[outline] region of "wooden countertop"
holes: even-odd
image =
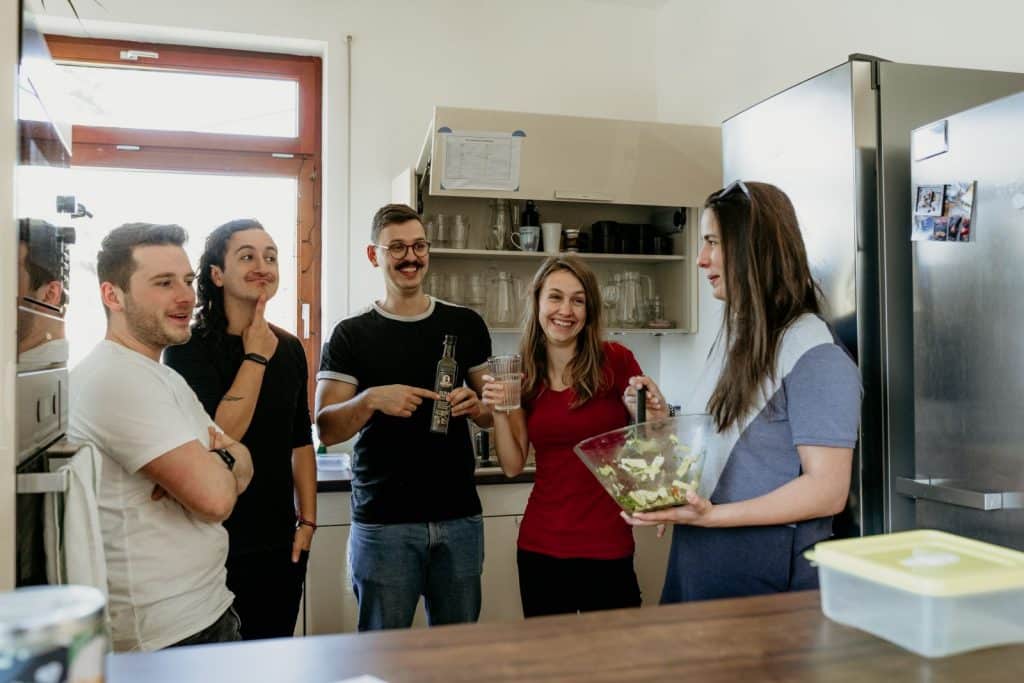
[[[1024,680],[1024,645],[988,649],[942,659],[924,659],[866,633],[831,622],[821,613],[817,591],[770,596],[545,618],[509,623],[451,626],[432,629],[327,636],[184,648],[153,653],[112,655],[108,658],[108,683],[223,682],[228,681],[330,683],[361,674],[371,674],[391,683],[411,681],[615,681],[698,681],[702,683],[749,681],[868,681],[987,682]]]

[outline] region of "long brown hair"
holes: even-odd
[[[707,407],[721,432],[753,410],[765,379],[774,379],[779,342],[786,328],[804,313],[821,313],[820,292],[812,278],[794,207],[786,194],[772,184],[750,182],[725,192],[716,192],[709,196],[704,206],[717,219],[724,265],[725,303],[722,328],[717,343],[724,343],[727,355],[724,367]]]
[[[602,347],[603,328],[601,318],[602,306],[597,279],[592,270],[577,256],[551,256],[539,268],[532,281],[529,296],[529,309],[520,346],[524,372],[523,392],[526,401],[530,401],[540,394],[547,384],[548,368],[546,337],[541,327],[539,312],[541,291],[547,278],[554,272],[565,270],[575,276],[581,283],[584,291],[586,320],[576,339],[576,352],[567,369],[571,379],[565,383],[570,385],[576,394],[571,407],[578,407],[605,389],[607,384],[603,367],[604,355]]]

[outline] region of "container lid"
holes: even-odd
[[[51,586],[24,587],[10,592],[0,593],[0,643],[17,641],[23,638],[73,636],[101,618],[106,601],[100,590],[87,586],[63,585]]]
[[[916,530],[891,534],[838,540],[818,543],[813,551],[805,554],[812,562],[871,581],[922,595],[948,597],[1024,588],[1024,553],[998,546],[934,530]]]

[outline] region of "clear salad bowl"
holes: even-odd
[[[591,472],[623,510],[630,513],[652,511],[686,504],[686,493],[692,490],[702,497],[709,497],[717,483],[721,468],[719,440],[711,416],[704,414],[688,414],[662,420],[646,422],[603,433],[580,442],[574,450]]]

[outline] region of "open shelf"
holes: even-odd
[[[660,329],[646,328],[612,328],[605,331],[606,336],[640,335],[655,336],[686,334],[688,331],[677,328]],[[522,328],[505,328],[489,327],[489,332],[493,334],[522,334]]]
[[[432,248],[429,254],[433,257],[438,257],[462,259],[477,259],[481,258],[526,261],[540,261],[551,255],[545,252],[472,249]],[[620,254],[574,252],[579,257],[588,261],[602,261],[622,263],[640,263],[683,262],[688,258],[684,255]]]

